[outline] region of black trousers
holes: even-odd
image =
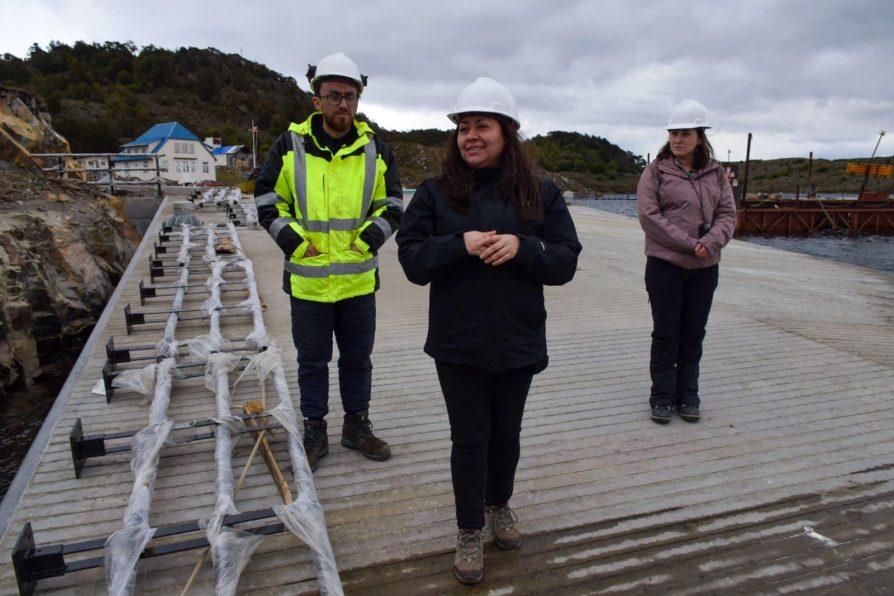
[[[330,303],[315,302],[291,297],[291,315],[293,340],[297,348],[298,374],[301,412],[304,418],[321,419],[328,415],[329,366],[333,353],[333,334],[339,349],[338,369],[340,391],[344,411],[351,414],[368,409],[371,395],[372,368],[371,355],[374,343],[376,314],[375,293]]]
[[[645,281],[652,312],[653,322],[650,368],[651,381],[650,406],[664,405],[673,407],[682,404],[699,406],[700,402],[698,391],[699,365],[702,354],[702,346],[714,294],[718,281],[718,265],[700,269],[686,269],[651,256],[646,261]]]
[[[528,368],[490,373],[476,367],[452,364],[436,361],[437,372],[447,407],[451,430],[451,469],[458,528],[479,529],[484,528],[484,505],[501,505],[508,502],[513,493],[515,474],[520,454],[520,430],[525,404],[533,375],[532,368]]]

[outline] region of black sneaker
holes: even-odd
[[[661,405],[651,407],[651,419],[658,424],[666,424],[670,422],[671,418],[671,409],[669,406]]]
[[[688,422],[698,422],[700,419],[700,414],[699,407],[695,405],[680,404],[676,408],[681,419]]]

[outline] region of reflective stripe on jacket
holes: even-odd
[[[334,155],[314,136],[322,116],[315,112],[303,123],[291,125],[273,146],[256,184],[256,201],[260,222],[284,252],[284,290],[293,297],[320,302],[333,302],[374,292],[378,286],[376,251],[398,227],[403,207],[402,192],[392,153],[384,143],[376,139],[366,123],[355,121],[353,130],[343,139],[345,143]],[[311,244],[320,254],[311,257],[305,256]]]

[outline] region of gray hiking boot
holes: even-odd
[[[515,550],[520,548],[522,540],[521,534],[517,527],[518,518],[512,509],[507,504],[500,506],[487,506],[485,510],[486,523],[492,530],[495,543],[503,550]]]
[[[470,585],[479,583],[483,578],[484,561],[483,556],[483,534],[481,530],[471,530],[459,529],[457,537],[457,543],[454,564],[454,574],[461,583]]]
[[[304,428],[303,445],[311,471],[315,471],[321,459],[328,454],[328,445],[327,424],[325,420],[314,421],[316,420],[304,419]]]

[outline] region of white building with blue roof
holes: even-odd
[[[120,179],[131,178],[141,180],[154,181],[156,176],[156,156],[159,175],[165,180],[181,184],[216,180],[215,164],[216,160],[210,149],[197,136],[175,120],[175,122],[156,124],[134,140],[121,146],[121,152],[112,159],[115,169],[121,171],[116,175]]]
[[[239,145],[223,146],[220,138],[212,137],[207,137],[204,142],[209,147],[214,158],[217,166],[222,167],[246,169],[250,168],[250,164],[247,161],[248,158],[244,151],[244,145]]]

